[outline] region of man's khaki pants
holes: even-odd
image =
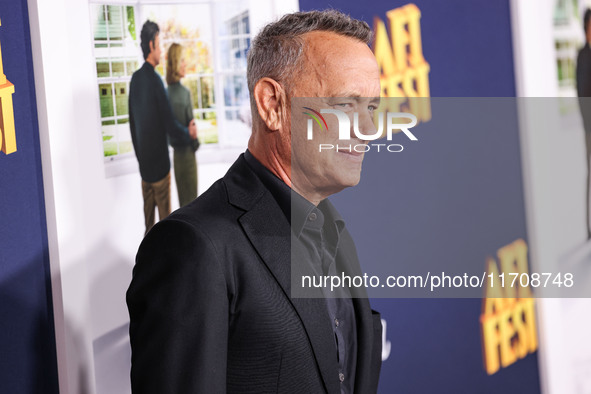
[[[164,178],[156,182],[150,183],[142,180],[142,192],[144,201],[145,229],[145,236],[155,223],[155,207],[158,207],[159,220],[163,219],[170,214],[171,210],[170,197],[170,171]]]

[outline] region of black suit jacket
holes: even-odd
[[[270,193],[241,156],[224,177],[196,200],[157,224],[147,235],[139,249],[127,300],[130,316],[130,335],[132,351],[131,381],[133,393],[340,393],[334,335],[327,313],[325,299],[291,298],[290,248],[291,232],[287,219]],[[381,325],[379,314],[372,312],[367,299],[357,297],[354,301],[358,333],[358,351],[355,393],[376,393],[381,360]],[[346,263],[355,271],[360,271],[352,242],[343,242],[342,252],[355,256]]]

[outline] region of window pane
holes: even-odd
[[[238,111],[234,110],[226,110],[225,113],[226,119],[229,120],[234,120],[238,118]]]
[[[186,74],[188,75],[200,73],[208,73],[213,72],[212,53],[210,45],[204,41],[197,40],[193,41],[183,41],[182,45],[183,47],[183,55],[186,65]]]
[[[108,13],[107,14],[108,19],[109,39],[112,40],[122,40],[125,36],[125,32],[123,28],[123,17],[122,6],[107,6]]]
[[[250,38],[241,38],[240,40],[240,44],[239,51],[237,54],[240,60],[240,64],[242,68],[246,68],[247,60],[247,56],[250,45]]]
[[[224,70],[246,69],[247,55],[250,43],[250,38],[228,38],[220,40],[220,47],[221,65]]]
[[[197,61],[196,72],[201,73],[213,73],[213,58],[212,60],[213,52],[210,43],[203,41],[197,41],[195,48],[195,54]]]
[[[130,76],[138,69],[138,62],[135,60],[129,60],[131,61],[127,61],[127,75]]]
[[[103,143],[104,155],[105,157],[114,156],[118,154],[117,151],[117,146],[116,142],[108,141]]]
[[[133,152],[133,146],[131,141],[124,141],[119,144],[119,153],[122,154],[126,153]]]
[[[201,84],[200,85],[201,98],[200,103],[200,108],[214,108],[215,104],[214,85],[214,79],[211,75],[206,77],[201,77],[200,80]]]
[[[100,59],[102,60],[97,60],[96,64],[97,72],[97,76],[100,77],[109,77],[110,75],[109,65],[108,60],[106,60]]]
[[[218,129],[217,122],[216,113],[212,111],[213,112],[195,112],[195,119],[197,124],[199,141],[203,144],[218,143]]]
[[[250,34],[249,19],[248,13],[245,13],[247,14],[243,16],[242,23],[242,30],[243,34]]]
[[[229,40],[225,39],[219,41],[219,49],[221,64],[221,68],[225,70],[231,69],[232,65],[232,57],[230,45],[231,43]]]
[[[124,69],[124,62],[122,61],[117,61],[117,60],[112,63],[112,70],[113,76],[122,76],[125,74]]]
[[[573,59],[569,58],[567,60],[567,78],[572,80],[573,79],[574,79],[575,68],[574,64]]]
[[[226,121],[231,121],[236,123],[234,128],[238,127],[242,129],[246,126],[250,132],[251,122],[251,115],[250,108],[241,108],[239,109],[225,110]]]
[[[225,106],[240,106],[249,105],[249,97],[246,76],[240,74],[236,74],[238,75],[226,76],[224,78],[224,90]]]
[[[133,40],[136,40],[136,34],[135,17],[134,10],[133,6],[128,6],[126,7],[127,17],[127,30]]]
[[[104,123],[109,123],[112,121],[103,122],[102,133],[103,145],[104,155],[105,157],[117,155],[117,151],[116,126],[108,125]]]
[[[181,80],[182,85],[184,86],[190,91],[193,108],[194,109],[195,109],[199,108],[199,104],[198,99],[199,101],[198,79],[194,77],[186,77]]]
[[[250,28],[244,25],[245,21],[248,25],[248,12],[243,2],[237,1],[239,2],[221,2],[217,4],[218,16],[218,20],[222,22],[218,26],[218,33],[220,36],[224,36],[240,34],[247,34]]]
[[[124,81],[119,83],[115,83],[116,112],[117,116],[128,115],[128,96],[127,85]]]
[[[99,90],[98,88],[100,100],[101,113],[101,117],[109,117],[114,116],[113,106],[112,91],[112,84],[99,84]]]
[[[238,146],[244,146],[247,142],[251,133],[251,118],[250,109],[245,107],[246,108],[227,110],[225,112],[225,116],[227,128],[232,131],[225,135],[228,144]]]
[[[106,23],[105,18],[106,14],[105,10],[105,6],[101,5],[91,5],[90,9],[91,11],[91,21],[93,28],[93,32],[94,40],[107,40]]]

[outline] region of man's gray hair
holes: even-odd
[[[336,10],[320,11],[298,12],[286,15],[277,21],[269,24],[263,28],[253,41],[248,56],[247,79],[253,112],[256,108],[253,96],[254,87],[260,78],[269,77],[282,84],[288,92],[291,88],[291,82],[302,68],[301,56],[303,52],[304,44],[301,36],[306,33],[317,31],[333,32],[340,35],[354,38],[369,45],[372,38],[372,31],[366,22],[354,19],[343,13]]]

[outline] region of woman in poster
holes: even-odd
[[[181,85],[180,81],[185,75],[186,70],[186,65],[182,55],[183,47],[177,43],[173,43],[169,48],[167,57],[166,78],[168,86],[168,93],[173,112],[177,120],[184,126],[188,125],[193,118],[191,95],[189,90],[185,87]],[[174,155],[173,159],[174,167],[175,179],[177,187],[180,207],[186,205],[196,198],[197,194],[197,166],[195,153],[199,147],[199,143],[198,139],[176,140],[170,138],[170,144],[174,150]]]

